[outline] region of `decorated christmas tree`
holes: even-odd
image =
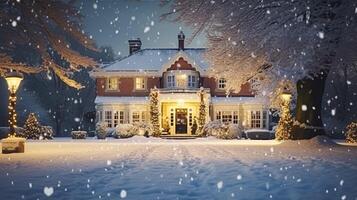
[[[24,125],[24,137],[26,137],[28,139],[40,139],[41,133],[41,126],[38,121],[35,114],[34,113],[30,113],[28,116]]]
[[[289,101],[282,101],[282,107],[280,120],[279,120],[275,135],[275,138],[278,140],[286,140],[291,139],[291,134],[293,126],[293,119],[290,113],[289,106]]]
[[[161,131],[160,133],[159,115],[160,114],[159,107],[159,103],[158,96],[159,94],[157,89],[155,86],[155,88],[151,90],[150,95],[150,119],[153,129],[153,136],[157,137],[160,136]]]
[[[204,89],[201,86],[199,93],[198,93],[200,100],[199,112],[198,121],[198,132],[199,134],[202,130],[206,122],[206,107],[204,99],[205,93]]]

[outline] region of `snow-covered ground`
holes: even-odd
[[[27,141],[25,154],[0,154],[0,199],[47,199],[47,195],[54,199],[172,199],[329,199],[357,199],[357,146],[337,145],[328,139],[321,137],[305,141],[292,141],[281,143],[273,141],[257,141],[245,140],[231,141],[217,140],[213,138],[189,140],[167,140],[155,138],[134,137],[129,139],[111,139],[104,141],[91,139],[83,140],[57,139],[53,141]]]

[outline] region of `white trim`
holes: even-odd
[[[167,71],[171,66],[173,64],[177,61],[178,61],[180,57],[181,57],[190,64],[191,64],[193,68],[194,68],[199,72],[201,77],[206,73],[206,71],[196,63],[183,51],[179,51],[177,54],[170,59],[169,60],[169,61],[162,65],[162,67],[160,71],[159,72],[160,75]]]

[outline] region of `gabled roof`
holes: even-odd
[[[117,72],[122,71],[127,72],[129,71],[158,72],[162,69],[164,65],[176,58],[178,54],[187,56],[192,63],[193,61],[192,65],[197,65],[200,69],[204,70],[208,69],[209,65],[203,55],[205,52],[206,48],[185,48],[184,51],[180,50],[176,48],[154,48],[150,49],[143,49],[136,52],[130,55],[112,63],[102,67],[102,70],[106,72]]]

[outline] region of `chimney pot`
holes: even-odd
[[[181,30],[180,33],[178,35],[178,49],[180,50],[184,50],[184,44],[185,36],[183,32]]]
[[[138,39],[133,39],[128,41],[129,43],[129,53],[130,55],[140,50],[141,48],[142,43],[141,42],[140,38],[136,38]]]

